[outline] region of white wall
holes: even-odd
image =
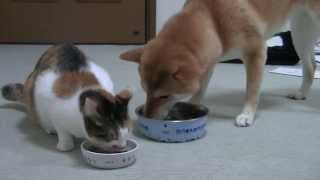
[[[169,17],[173,15],[180,10],[185,2],[185,0],[157,0],[157,19],[156,17],[157,25],[157,32],[159,32],[162,27]],[[288,30],[289,29],[289,25],[287,24],[284,29],[284,30]]]
[[[157,32],[159,32],[159,31],[167,20],[168,20],[169,17],[173,15],[181,9],[185,1],[186,0],[157,0]]]

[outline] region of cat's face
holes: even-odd
[[[80,97],[80,109],[83,115],[84,122],[85,128],[87,135],[87,140],[95,146],[107,151],[120,151],[126,147],[126,144],[129,128],[128,104],[131,98],[132,94],[127,90],[121,92],[115,96],[113,96],[109,93],[103,90],[88,90],[90,91],[83,92]]]

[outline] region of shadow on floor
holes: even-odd
[[[8,104],[4,104],[0,105],[0,109],[8,109],[15,110],[17,111],[26,113],[27,111],[25,106],[21,104],[15,103],[6,103]]]
[[[82,159],[82,157],[80,149],[80,140],[76,140],[75,143],[75,148],[73,151],[69,152],[60,152],[56,150],[56,147],[57,139],[56,135],[50,135],[45,132],[40,126],[26,116],[22,119],[21,119],[17,125],[17,129],[23,134],[26,136],[26,141],[36,147],[44,149],[52,153],[58,154],[58,153],[64,156],[71,158],[72,161],[74,161],[74,166],[77,167],[89,168]],[[22,105],[13,103],[9,103],[9,104],[0,105],[0,109],[9,109],[16,110],[22,112],[26,112],[25,107]]]
[[[42,148],[53,153],[57,154],[57,153],[69,158],[74,162],[74,167],[77,167],[88,168],[88,167],[83,160],[82,157],[80,149],[80,140],[75,140],[75,148],[73,151],[67,152],[59,152],[56,148],[57,139],[56,135],[50,135],[45,132],[42,128],[35,124],[30,120],[26,117],[25,118],[21,120],[19,124],[17,126],[20,131],[21,132],[26,135],[26,140],[31,144],[40,148]]]
[[[241,112],[244,104],[245,98],[245,91],[240,90],[238,91],[233,90],[228,92],[218,93],[212,96],[208,96],[204,99],[203,103],[207,105],[210,110],[209,118],[211,119],[230,120],[234,120],[237,115]],[[258,113],[262,110],[275,110],[289,103],[300,103],[303,105],[308,106],[313,109],[316,104],[320,108],[319,101],[315,101],[311,98],[306,101],[296,101],[288,99],[286,96],[289,91],[286,89],[275,89],[271,91],[266,91],[262,92],[260,99],[260,103],[258,109]],[[314,91],[312,96],[316,96]],[[320,96],[320,90],[317,94]]]

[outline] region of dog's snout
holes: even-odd
[[[153,118],[156,114],[157,108],[161,105],[159,99],[157,98],[152,97],[148,96],[147,99],[146,103],[143,109],[143,113],[145,117],[149,118]]]
[[[143,112],[144,116],[148,118],[152,118],[154,115],[154,110],[148,105],[146,105],[143,110]]]

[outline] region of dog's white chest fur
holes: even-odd
[[[58,128],[60,128],[76,137],[81,138],[86,137],[86,133],[84,129],[84,122],[82,114],[80,113],[79,102],[79,97],[81,93],[85,89],[79,89],[75,94],[70,97],[66,99],[58,98],[54,93],[52,88],[55,81],[60,75],[51,70],[50,70],[43,73],[36,79],[34,92],[35,104],[36,109],[39,119],[41,126],[48,132],[54,132]],[[89,71],[94,74],[97,79],[99,83],[104,89],[113,94],[113,84],[110,77],[108,73],[94,63],[90,62],[89,65]]]

